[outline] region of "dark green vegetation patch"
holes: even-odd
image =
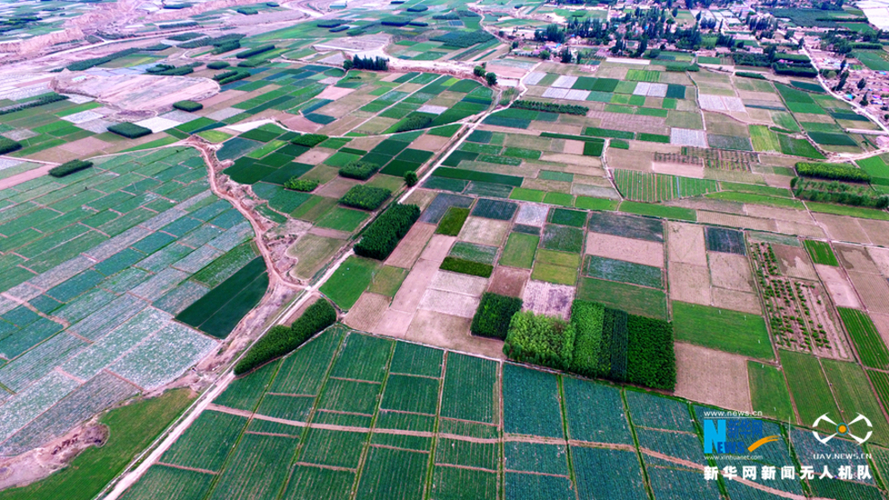
[[[485,292],[482,297],[469,330],[475,335],[494,338],[505,339],[509,328],[510,322],[514,314],[520,311],[523,303],[521,299]]]

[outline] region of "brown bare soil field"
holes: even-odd
[[[568,166],[572,165],[581,166],[587,168],[596,168],[601,167],[601,159],[593,157],[559,153],[543,153],[540,159],[541,161],[557,163]],[[584,170],[585,173],[591,173],[587,170]]]
[[[350,310],[343,320],[345,324],[355,329],[362,331],[372,331],[383,315],[388,307],[389,303],[389,298],[381,295],[368,292],[364,292],[358,300]]]
[[[605,234],[590,232],[587,237],[586,248],[586,254],[627,261],[635,263],[664,268],[664,249],[662,243],[627,238]]]
[[[707,267],[682,263],[671,263],[668,274],[669,287],[671,300],[686,302],[710,306],[712,299],[710,287],[710,277]]]
[[[889,246],[889,222],[869,219],[856,219],[848,218],[848,220],[854,220],[861,226],[868,236],[869,240],[874,244],[884,246]]]
[[[236,90],[226,90],[202,101],[201,102],[205,108],[209,108],[218,104],[225,103],[231,99],[235,103],[234,99],[245,96],[248,92]]]
[[[432,289],[476,297],[480,297],[488,286],[488,279],[485,278],[447,271],[439,270],[434,277],[428,288]]]
[[[763,311],[757,294],[719,288],[712,288],[712,305],[716,307],[758,315],[762,315]]]
[[[572,135],[580,135],[583,127],[579,125],[560,123],[542,122],[533,120],[528,130],[540,132],[549,132]],[[489,126],[483,126],[483,127],[487,131]]]
[[[747,361],[745,357],[684,343],[676,343],[674,346],[676,357],[677,382],[675,392],[677,396],[700,402],[734,410],[747,412],[752,411],[747,372]]]
[[[470,352],[497,359],[503,359],[502,341],[472,336],[469,331],[471,319],[458,317],[427,310],[419,310],[402,338],[435,346],[466,352]]]
[[[524,133],[514,133],[507,136],[504,142],[504,146],[509,147],[520,147],[545,151],[549,151],[552,143],[552,139]]]
[[[764,174],[763,177],[767,185],[771,187],[775,187],[787,189],[791,189],[790,183],[792,178],[787,176]]]
[[[634,170],[645,172],[651,172],[653,153],[637,150],[623,150],[612,148],[608,148],[606,154],[608,166],[612,168],[616,168]]]
[[[741,91],[739,89],[738,94],[742,99],[747,99],[765,101],[781,102],[780,97],[776,93],[768,92],[763,92]]]
[[[304,164],[315,165],[322,163],[334,153],[331,150],[322,148],[311,150],[299,156],[299,162]]]
[[[322,99],[337,100],[355,91],[355,89],[346,88],[331,86],[327,86],[321,93],[316,96],[317,99]]]
[[[763,218],[772,218],[777,220],[781,220],[807,224],[812,224],[812,219],[806,211],[787,209],[751,204],[745,204],[744,209],[748,216]]]
[[[390,308],[397,311],[414,314],[427,288],[429,283],[438,270],[441,263],[429,260],[420,260],[407,275],[399,290],[394,297]]]
[[[664,204],[671,206],[676,206],[698,210],[702,210],[740,215],[745,215],[744,207],[742,203],[731,202],[720,200],[705,198],[688,198],[684,199],[672,200]]]
[[[667,226],[667,245],[668,257],[670,262],[680,262],[702,266],[707,266],[707,261],[706,248],[704,238],[704,231],[703,227],[695,224],[691,224],[668,221]]]
[[[857,308],[861,309],[861,305],[856,295],[852,284],[843,276],[840,268],[826,265],[814,264],[817,273],[826,287],[829,294],[835,304],[840,307]]]
[[[827,236],[820,227],[813,224],[808,224],[785,221],[780,220],[776,220],[777,232],[792,235],[797,235],[810,238],[819,239],[825,238]]]
[[[337,177],[328,183],[327,183],[315,192],[316,195],[339,199],[355,185],[360,183],[358,181],[341,177]]]
[[[509,228],[510,223],[507,221],[493,220],[470,216],[467,219],[458,237],[462,241],[463,241],[499,247]]]
[[[498,294],[514,297],[522,297],[525,286],[530,277],[531,270],[513,268],[502,266],[497,266],[494,270],[487,291]]]
[[[353,139],[348,143],[348,147],[350,148],[368,151],[372,149],[385,139],[384,137],[372,136],[368,136],[366,137],[358,137]]]
[[[429,135],[428,134],[422,136],[413,142],[410,147],[414,149],[429,151],[436,153],[442,150],[446,144],[450,141],[451,138],[438,136]]]
[[[603,124],[606,124],[608,128],[633,132],[643,132],[657,134],[667,135],[666,118],[640,115],[633,115],[621,113],[613,113],[605,111],[590,111],[587,116],[589,117],[601,119]]]
[[[351,233],[344,231],[337,230],[328,228],[323,228],[315,226],[308,230],[308,234],[329,238],[337,239],[342,240],[347,240],[351,235]]]
[[[698,221],[702,223],[728,226],[732,227],[768,231],[776,231],[776,223],[772,220],[742,216],[712,212],[704,211],[698,211]]]
[[[850,217],[840,216],[828,214],[813,213],[813,217],[820,223],[831,239],[859,243],[870,244],[871,242],[867,234],[861,226],[857,223],[857,219]]]
[[[651,166],[652,171],[657,173],[704,179],[704,167],[700,165],[669,163],[653,162]]]
[[[875,312],[871,312],[869,315],[876,327],[885,344],[889,345],[889,314],[884,314]]]
[[[889,284],[883,277],[878,274],[869,274],[849,271],[848,274],[861,299],[867,307],[869,311],[884,313],[889,313]]]
[[[433,311],[448,315],[471,319],[478,307],[479,299],[475,297],[458,293],[433,289],[429,287],[424,294],[418,306],[418,310],[426,310]]]
[[[410,269],[418,258],[435,231],[436,225],[418,222],[412,227],[389,257],[386,259],[385,264],[403,268]]]
[[[437,192],[420,188],[413,191],[406,199],[404,203],[417,205],[421,210],[425,210],[436,196]]]
[[[581,141],[565,140],[562,151],[563,153],[575,155],[582,155],[585,143]]]
[[[834,247],[835,252],[840,262],[847,271],[852,271],[860,273],[881,274],[875,263],[871,260],[865,247],[861,247],[841,244],[835,244]]]
[[[572,184],[567,182],[539,179],[526,177],[522,183],[522,188],[533,189],[550,192],[569,193],[571,192]]]
[[[889,276],[889,248],[875,247],[867,247],[868,254],[880,272],[885,276]]]
[[[528,70],[518,67],[499,64],[497,61],[491,61],[487,67],[488,71],[496,73],[499,78],[510,78],[521,79],[528,71]]]
[[[107,148],[110,144],[95,137],[86,137],[86,138],[63,144],[58,147],[81,157],[85,157],[94,154]]]
[[[384,312],[374,328],[370,331],[373,333],[403,338],[406,334],[415,314],[415,310],[408,313],[395,310],[390,308]]]
[[[708,252],[708,256],[711,279],[711,283],[715,287],[751,293],[754,292],[752,277],[750,266],[746,256],[719,252]]]
[[[534,280],[527,281],[523,295],[523,310],[532,311],[536,314],[557,315],[567,321],[570,315],[571,304],[574,298],[575,292],[575,288],[571,286],[553,284]]]
[[[816,281],[818,277],[807,252],[803,247],[794,247],[786,245],[774,244],[770,245],[778,261],[779,268],[782,274],[793,277]]]
[[[314,133],[321,129],[323,125],[312,122],[302,116],[294,115],[291,117],[280,121],[282,124],[289,129],[300,132],[309,133]]]
[[[125,111],[155,111],[171,109],[173,103],[184,100],[200,101],[218,93],[220,89],[219,84],[210,79],[179,76],[131,75],[103,76],[75,72],[59,75],[52,83],[53,88],[61,92],[75,93],[94,97],[101,102]]]

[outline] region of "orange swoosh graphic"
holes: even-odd
[[[748,452],[752,452],[759,447],[765,444],[772,442],[777,442],[780,436],[774,435],[770,436],[764,437],[750,445],[748,448]]]

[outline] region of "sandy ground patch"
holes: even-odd
[[[532,311],[536,314],[556,315],[567,321],[569,319],[571,304],[574,298],[575,292],[575,288],[571,286],[553,284],[534,280],[527,282],[523,295],[523,310],[528,311]]]
[[[871,247],[866,247],[869,255],[880,272],[885,276],[889,276],[889,248]]]
[[[583,141],[565,140],[563,148],[563,153],[574,155],[582,155],[585,144]]]
[[[510,223],[506,221],[495,220],[469,216],[466,221],[458,236],[459,240],[475,243],[499,247],[509,228]]]
[[[664,249],[662,243],[627,238],[599,233],[590,232],[587,237],[586,246],[586,254],[594,255],[657,267],[664,267]]]
[[[466,318],[472,318],[478,306],[479,302],[478,298],[463,294],[432,289],[431,288],[426,290],[418,306],[419,310],[428,310],[450,315]]]
[[[550,132],[571,135],[580,135],[583,127],[579,125],[559,123],[532,121],[529,130],[544,132]],[[498,129],[497,131],[501,131],[500,129],[507,129],[504,127],[487,128],[492,126],[485,126],[484,130],[494,130],[494,128]]]
[[[653,162],[651,165],[651,170],[657,173],[704,179],[704,167],[701,165],[681,164],[669,163]]]
[[[320,126],[315,129],[329,136],[343,136],[366,121],[369,117],[362,112],[354,112],[354,113],[341,118],[325,126]],[[381,124],[378,130],[368,131],[366,132],[374,134],[383,130],[392,124],[388,124]],[[360,129],[358,132],[362,132]]]
[[[770,245],[778,261],[778,265],[781,272],[786,275],[799,278],[811,280],[817,280],[818,278],[814,268],[806,250],[802,247],[795,247],[786,245],[774,244]]]
[[[403,337],[406,333],[415,315],[415,311],[407,312],[398,311],[390,308],[384,312],[374,328],[370,331],[373,333],[397,337]]]
[[[434,152],[438,152],[452,139],[448,137],[434,136],[429,134],[422,136],[413,142],[410,147],[416,149]]]
[[[696,210],[703,210],[741,215],[745,215],[744,206],[740,203],[726,201],[706,198],[685,198],[683,199],[675,199],[665,203],[667,205],[693,209]]]
[[[418,222],[413,226],[386,260],[384,264],[408,269],[412,267],[414,263],[418,258],[435,231],[436,225]]]
[[[94,97],[101,102],[125,111],[153,111],[170,109],[173,103],[184,100],[202,101],[220,92],[219,84],[211,79],[182,76],[129,75],[99,75],[80,72],[71,72],[58,75],[52,85],[60,92],[73,93]]]
[[[342,177],[337,177],[322,186],[322,187],[313,193],[317,195],[339,199],[354,186],[360,183],[359,181]]]
[[[868,236],[869,240],[874,244],[884,246],[889,246],[889,222],[869,219],[857,219],[847,218],[856,221],[864,230]]]
[[[751,293],[754,291],[751,272],[747,258],[741,255],[718,252],[708,252],[708,256],[711,279],[711,284],[715,287],[722,288]]]
[[[671,263],[669,268],[668,277],[671,300],[686,302],[710,306],[712,300],[710,286],[710,277],[707,267],[682,263]]]
[[[498,294],[513,297],[522,297],[525,286],[529,279],[531,270],[512,268],[511,267],[497,266],[492,275],[489,286],[487,291]]]
[[[319,164],[323,162],[333,154],[329,150],[327,151],[319,149],[314,149],[309,151],[298,157],[299,158],[298,162],[311,165],[315,165]]]
[[[804,237],[819,239],[825,238],[827,236],[820,227],[813,224],[806,224],[779,220],[775,220],[777,232],[790,235],[796,235]]]
[[[669,261],[703,266],[707,265],[707,261],[706,248],[704,236],[704,228],[698,225],[668,221],[667,226],[667,249]]]
[[[753,314],[762,315],[763,311],[757,294],[719,288],[712,288],[712,301],[711,305],[721,308]]]
[[[87,137],[82,139],[60,145],[59,148],[75,154],[86,156],[101,151],[110,144],[94,137]]]
[[[827,214],[813,213],[815,220],[820,223],[831,239],[852,242],[870,244],[871,242],[863,228],[858,224],[857,219],[850,217],[839,216]]]
[[[281,123],[290,130],[307,133],[314,133],[321,129],[323,125],[312,122],[300,115],[293,115],[292,117],[281,120]]]
[[[327,86],[321,93],[316,96],[317,99],[327,99],[335,101],[353,92],[356,89],[338,87],[332,86]]]
[[[343,320],[344,323],[352,328],[362,331],[372,331],[387,309],[389,302],[389,298],[378,294],[365,292],[358,300],[350,310]]]
[[[878,274],[872,274],[853,272],[849,271],[848,274],[861,299],[867,307],[869,311],[884,313],[889,313],[889,283]]]
[[[648,152],[636,150],[624,150],[612,148],[607,148],[607,160],[609,165],[613,168],[627,169],[647,172],[651,171],[653,155]]]
[[[706,224],[722,225],[731,227],[751,229],[766,231],[776,231],[776,226],[775,221],[771,220],[706,211],[698,211],[698,222]]]
[[[862,247],[839,244],[834,245],[835,252],[843,267],[848,271],[852,271],[861,273],[880,274],[880,271],[876,265],[870,258],[866,248]]]
[[[814,264],[817,273],[826,287],[829,294],[836,305],[840,307],[861,308],[861,305],[855,293],[853,286],[842,273],[841,268],[826,265]]]
[[[807,224],[812,224],[812,219],[806,211],[787,209],[751,204],[745,204],[744,209],[747,215],[754,217],[779,219],[789,221]]]
[[[677,382],[675,390],[675,395],[692,400],[734,410],[749,412],[752,408],[748,382],[747,361],[744,357],[684,343],[676,343],[674,346],[676,357]]]
[[[439,269],[429,286],[430,289],[461,294],[474,297],[480,297],[488,285],[488,279],[480,277],[440,270]]]
[[[449,315],[427,310],[419,310],[405,333],[401,338],[422,343],[469,353],[473,353],[501,360],[505,357],[502,351],[503,343],[498,340],[472,336],[469,331],[471,319]]]

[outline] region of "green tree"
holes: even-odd
[[[474,76],[479,77],[484,77],[485,75],[485,68],[481,66],[475,66],[473,70],[473,72]]]
[[[866,80],[863,78],[858,81],[856,87],[860,90],[864,89],[866,85]]]
[[[404,175],[404,180],[407,186],[411,187],[417,184],[418,180],[418,174],[414,171],[407,171]]]
[[[493,86],[497,84],[497,76],[496,74],[492,72],[488,72],[485,76],[487,83],[489,86]]]

